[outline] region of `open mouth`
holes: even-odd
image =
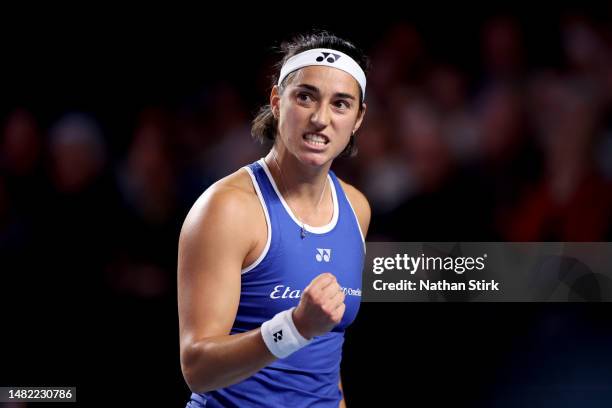
[[[327,136],[317,133],[307,133],[303,135],[303,139],[307,141],[309,144],[320,147],[324,146],[329,143],[329,139]]]

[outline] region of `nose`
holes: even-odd
[[[317,108],[312,114],[310,119],[312,124],[318,129],[324,128],[329,125],[330,117],[329,109],[328,104],[324,103],[320,103]]]

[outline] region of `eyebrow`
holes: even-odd
[[[320,93],[320,90],[316,87],[312,85],[308,84],[299,84],[295,86],[299,88],[304,88],[316,93]],[[334,97],[336,97],[354,100],[356,99],[353,95],[346,93],[339,92],[334,94]]]

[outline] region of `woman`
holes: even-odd
[[[341,181],[329,170],[333,160],[341,154],[350,154],[354,148],[354,135],[362,122],[366,108],[364,101],[366,58],[350,43],[326,32],[298,37],[282,45],[284,56],[279,74],[270,94],[270,105],[262,108],[252,127],[254,137],[274,139],[274,145],[267,156],[217,182],[198,199],[185,220],[179,241],[178,291],[182,375],[193,392],[188,407],[312,406],[321,407],[344,406],[339,371],[345,328],[354,320],[359,307],[365,236],[369,224],[370,210],[366,198],[353,187]]]

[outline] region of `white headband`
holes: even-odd
[[[289,58],[282,67],[278,82],[279,86],[288,74],[298,69],[308,66],[327,66],[339,69],[344,71],[351,75],[358,82],[361,89],[363,98],[365,98],[366,80],[365,74],[361,67],[349,56],[339,51],[328,49],[318,48],[316,49],[310,49]]]

